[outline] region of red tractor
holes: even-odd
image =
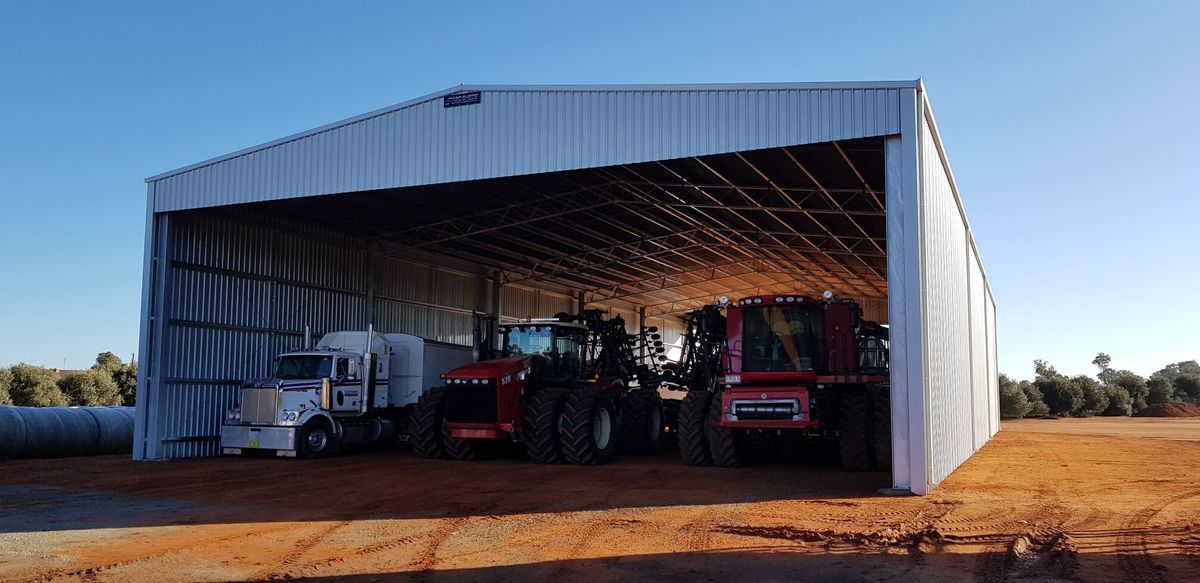
[[[698,365],[686,359],[680,364],[679,385],[688,391],[682,403],[677,424],[681,452],[685,462],[694,465],[738,466],[746,462],[746,448],[755,442],[777,440],[791,436],[836,438],[843,467],[852,470],[890,470],[891,446],[887,327],[863,320],[860,306],[855,302],[838,300],[828,291],[823,299],[794,294],[755,296],[730,304],[723,297],[720,306],[710,306],[689,315],[689,329],[705,329],[705,336],[687,339],[684,346],[699,355],[721,355],[707,358],[708,364]]]
[[[522,442],[529,459],[542,463],[598,464],[607,460],[618,446],[628,453],[651,453],[656,451],[663,431],[663,404],[657,390],[660,369],[652,364],[664,348],[653,326],[629,335],[621,318],[605,319],[598,310],[589,310],[578,316],[560,314],[553,318],[535,319],[497,326],[501,346],[497,351],[489,335],[477,330],[493,330],[493,322],[476,320],[480,361],[444,373],[445,386],[428,390],[416,404],[410,423],[410,438],[415,452],[429,458],[474,459],[495,443]]]

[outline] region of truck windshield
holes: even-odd
[[[818,310],[795,306],[766,305],[745,310],[743,314],[743,370],[758,372],[781,371],[816,371],[824,335],[823,313]]]
[[[327,378],[332,376],[332,357],[327,355],[291,355],[281,357],[276,371],[275,377],[282,380],[311,379]]]

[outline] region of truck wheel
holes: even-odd
[[[479,444],[475,440],[458,438],[452,436],[450,428],[445,426],[443,421],[442,434],[442,444],[443,450],[448,458],[458,460],[473,460],[480,457],[480,449]]]
[[[541,390],[535,395],[526,406],[524,437],[526,453],[531,460],[540,463],[562,463],[563,457],[559,431],[559,419],[570,391],[566,388],[552,387]]]
[[[678,423],[676,428],[681,455],[686,464],[696,466],[710,465],[712,461],[704,429],[707,421],[709,405],[712,398],[712,393],[701,390],[691,390],[686,393],[680,408]]]
[[[845,389],[839,398],[838,431],[839,452],[844,469],[852,471],[866,471],[871,469],[873,448],[868,436],[869,414],[870,405],[867,392],[862,389]]]
[[[714,465],[720,467],[736,467],[742,464],[742,445],[740,437],[735,429],[719,425],[723,417],[722,402],[719,394],[714,394],[711,399],[704,429],[712,460]]]
[[[622,406],[622,421],[620,445],[623,452],[638,454],[652,454],[657,453],[663,432],[663,402],[656,389],[634,389],[626,393]]]
[[[334,447],[334,437],[327,422],[322,419],[312,419],[303,425],[298,435],[296,449],[301,458],[311,459],[323,457],[329,453]]]
[[[872,395],[873,407],[872,428],[876,465],[879,471],[890,472],[892,468],[892,445],[890,390],[881,386]]]
[[[604,391],[583,389],[572,391],[566,400],[559,422],[559,430],[562,449],[565,460],[569,463],[581,465],[593,465],[605,462],[610,457],[615,445],[618,417],[609,396]]]
[[[443,388],[433,388],[421,395],[414,407],[409,422],[410,441],[414,452],[423,457],[430,458],[437,458],[444,457],[443,436],[444,415],[445,409]]]

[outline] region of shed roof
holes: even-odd
[[[658,85],[491,85],[459,86],[148,178],[152,208],[159,212],[303,197],[446,183],[645,162],[894,134],[899,132],[901,90],[919,87],[920,81],[875,82]],[[449,108],[443,99],[455,93],[479,92],[479,102]]]

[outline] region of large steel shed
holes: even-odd
[[[660,325],[671,342],[680,332],[677,315],[724,295],[831,290],[862,302],[869,317],[890,324],[894,486],[925,494],[984,444],[999,429],[994,300],[921,81],[894,82],[679,85],[523,86],[460,86],[149,178],[135,460],[216,455],[221,413],[233,404],[241,379],[265,375],[273,355],[298,345],[306,324],[318,332],[367,326],[468,345],[473,310],[520,318],[600,305],[635,323]]]

